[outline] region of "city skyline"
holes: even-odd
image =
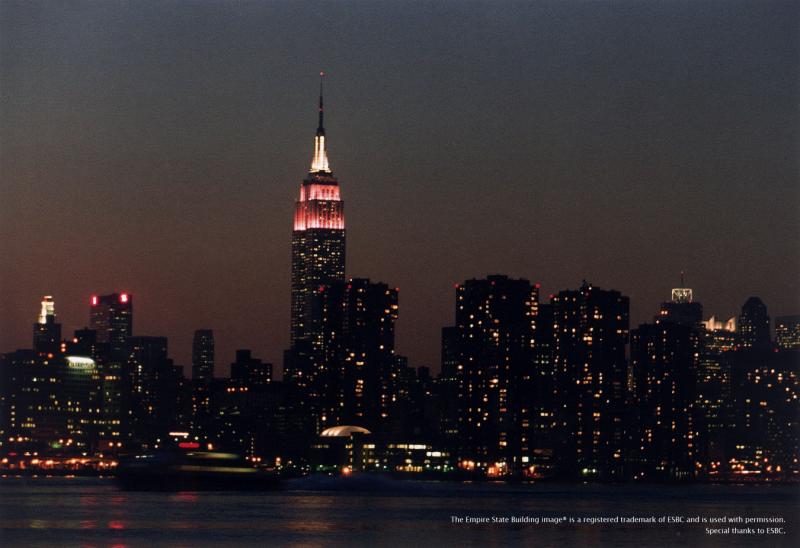
[[[217,373],[224,373],[237,348],[248,348],[280,370],[283,350],[288,347],[291,202],[308,162],[316,73],[326,69],[332,156],[347,190],[349,244],[347,277],[366,277],[400,288],[397,351],[415,364],[439,369],[440,329],[453,321],[452,284],[497,273],[541,282],[543,298],[586,280],[631,296],[631,325],[647,321],[683,272],[708,316],[731,317],[749,296],[760,295],[773,317],[798,313],[797,174],[792,166],[797,140],[796,63],[787,61],[798,41],[789,28],[797,7],[776,2],[763,8],[741,3],[729,11],[708,5],[697,11],[651,6],[591,6],[484,7],[449,27],[439,23],[461,13],[456,6],[426,8],[436,24],[426,29],[419,16],[388,10],[419,44],[402,56],[397,35],[358,37],[359,53],[338,44],[314,56],[300,42],[289,41],[308,60],[291,64],[274,54],[271,39],[259,38],[248,18],[273,25],[307,15],[311,8],[199,6],[197,26],[187,27],[179,11],[167,9],[160,26],[136,36],[118,14],[97,5],[77,15],[11,5],[3,18],[2,73],[8,77],[0,108],[8,124],[2,133],[3,199],[0,224],[6,265],[1,273],[0,351],[30,346],[29,328],[42,295],[53,295],[65,334],[88,325],[89,295],[127,291],[137,299],[136,334],[168,336],[172,355],[188,372],[193,332],[202,328],[215,329]],[[365,8],[351,19],[327,6],[314,16],[341,30],[360,24],[387,27],[390,17]],[[466,41],[469,29],[485,36],[489,44],[484,53]],[[544,33],[550,43],[519,24],[524,21],[556,29]],[[155,10],[146,5],[121,10],[148,20]],[[425,46],[442,55],[414,66]],[[703,46],[687,58],[700,26]],[[225,61],[251,51],[234,70]],[[614,35],[603,32],[603,20],[615,22]],[[673,34],[654,26],[669,21]],[[87,19],[110,34],[85,27]],[[171,61],[185,80],[168,71]],[[210,23],[218,15],[229,27]],[[271,67],[266,78],[254,68]]]

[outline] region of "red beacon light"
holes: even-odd
[[[91,298],[91,305],[93,306],[97,306],[98,302],[98,298],[96,295],[92,295]]]
[[[120,302],[123,303],[127,303],[129,300],[129,296],[127,293],[124,293],[120,294]]]

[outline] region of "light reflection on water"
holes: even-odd
[[[262,493],[206,492],[146,493],[118,491],[111,480],[87,478],[8,478],[0,480],[0,545],[49,546],[192,546],[263,545],[310,546],[397,545],[507,546],[511,544],[640,546],[695,545],[723,546],[760,544],[799,546],[796,517],[800,496],[797,486],[596,486],[572,485],[507,486],[496,484],[474,484],[405,482],[370,493],[304,491],[292,490]],[[611,515],[642,516],[666,514],[714,516],[733,515],[780,515],[787,519],[789,535],[768,537],[706,536],[702,525],[663,527],[643,525],[620,526],[534,525],[455,525],[450,516],[547,516],[551,517]]]

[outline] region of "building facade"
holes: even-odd
[[[553,351],[555,370],[555,449],[557,473],[565,477],[578,477],[588,479],[615,480],[622,477],[623,469],[625,394],[627,375],[626,347],[629,331],[629,299],[616,291],[598,289],[585,281],[579,290],[563,290],[552,298],[553,316]]]

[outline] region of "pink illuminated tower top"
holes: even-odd
[[[325,229],[344,230],[345,226],[344,222],[343,203],[340,197],[340,191],[337,179],[330,170],[325,139],[323,99],[323,85],[322,80],[324,73],[320,72],[319,123],[315,136],[314,153],[308,177],[302,182],[299,199],[296,203],[294,221],[294,231],[304,231],[310,229]]]

